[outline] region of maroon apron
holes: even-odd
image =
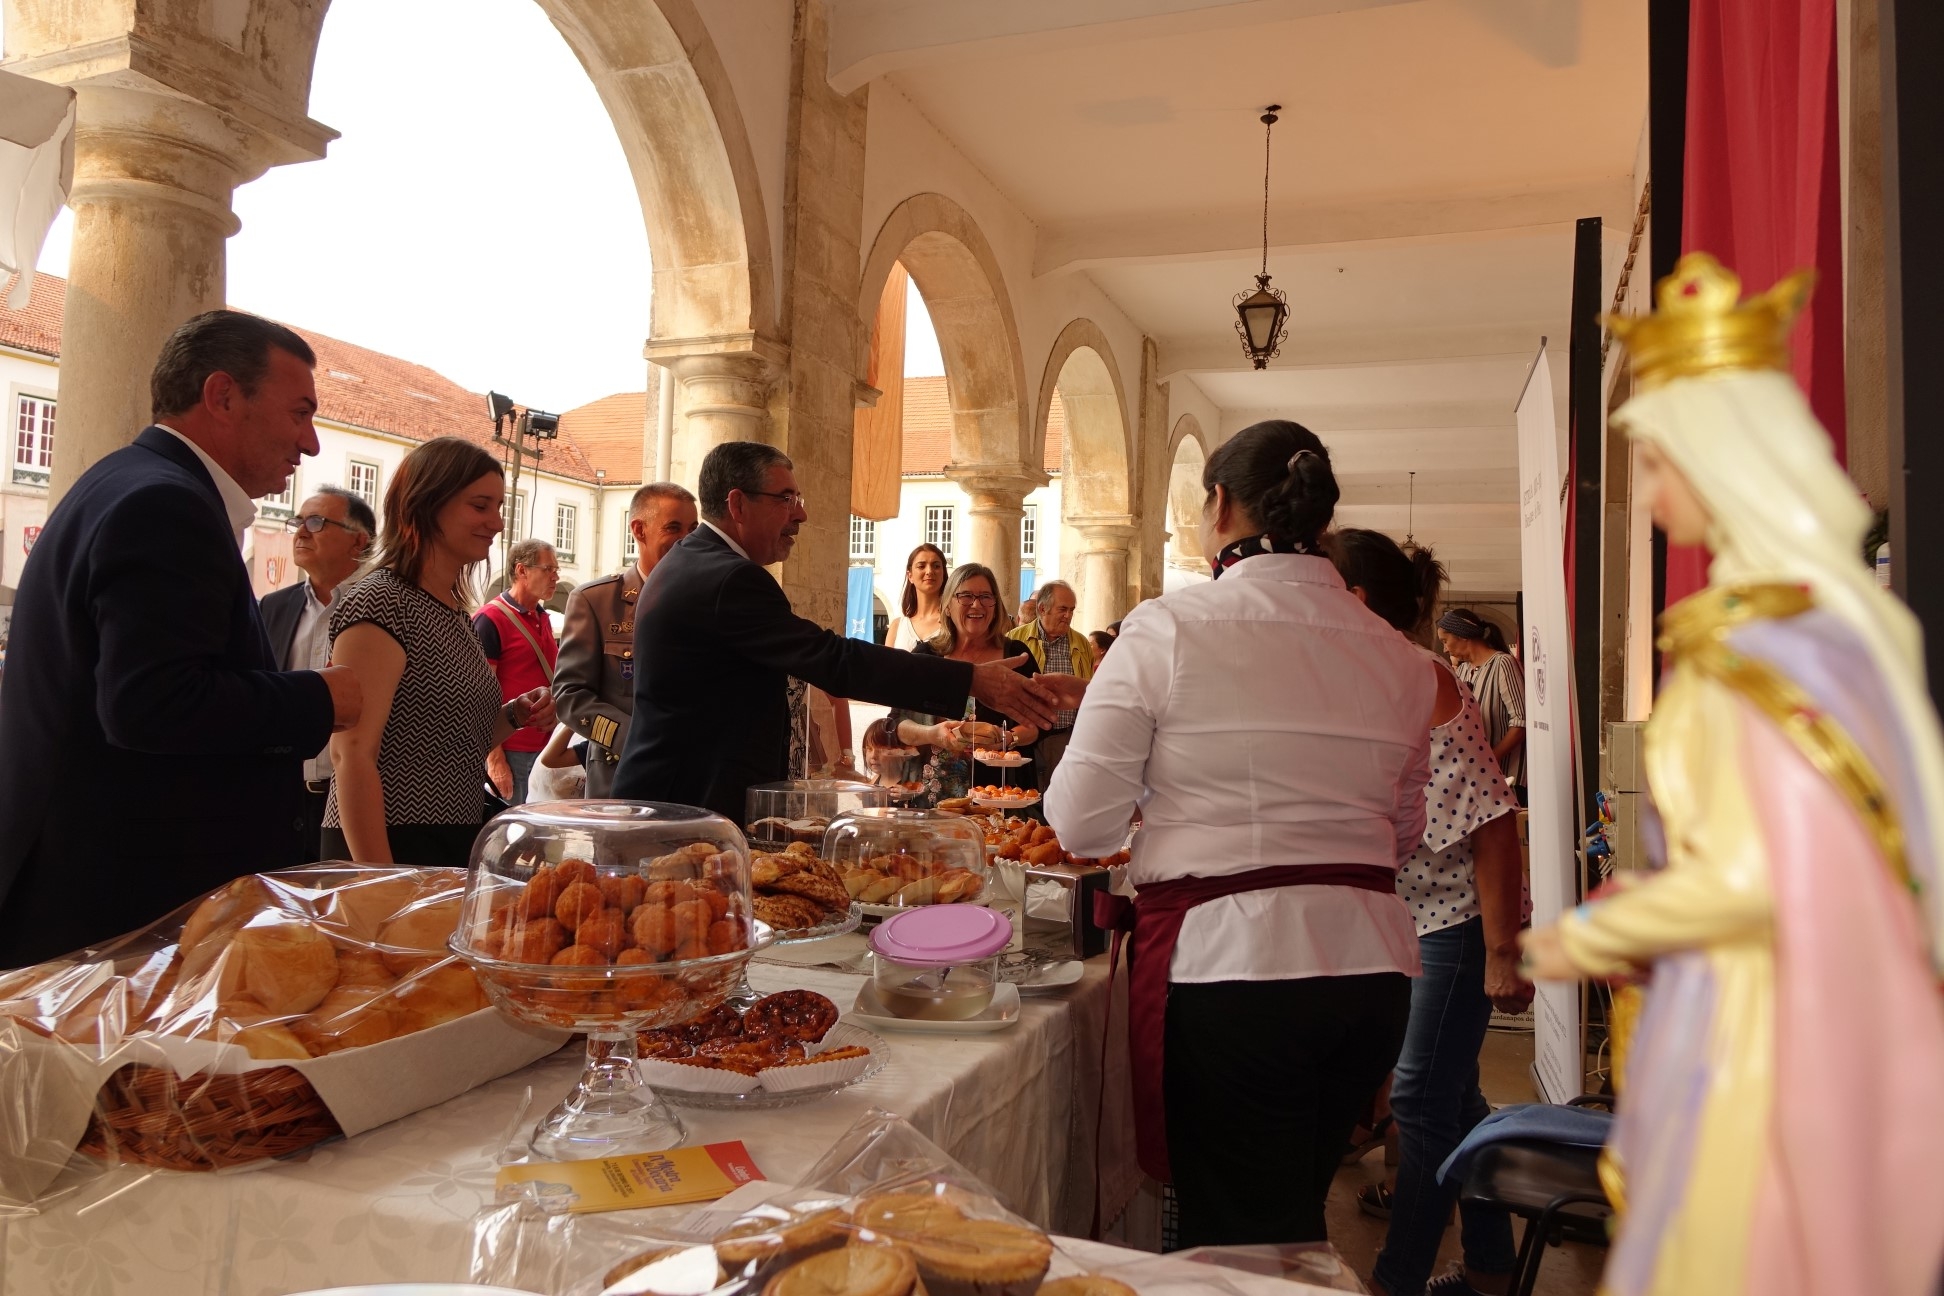
[[[1396,871],[1376,865],[1335,864],[1269,867],[1216,877],[1188,877],[1141,886],[1132,905],[1132,927],[1139,950],[1132,963],[1129,980],[1129,1041],[1138,1162],[1145,1173],[1165,1183],[1170,1179],[1164,1097],[1163,1070],[1166,1013],[1172,956],[1187,912],[1197,905],[1226,896],[1298,885],[1335,885],[1395,894]],[[1109,966],[1118,955],[1122,933],[1129,929],[1126,898],[1106,893],[1096,896],[1096,922],[1117,931]]]

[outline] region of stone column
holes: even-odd
[[[149,379],[163,340],[192,315],[225,306],[226,239],[241,227],[231,208],[233,190],[268,167],[252,131],[200,102],[141,89],[83,84],[78,89],[75,177],[70,203],[76,214],[64,319],[59,434],[55,441],[51,494],[57,499],[93,462],[130,441],[150,420]]]
[[[1130,544],[1140,531],[1133,518],[1123,515],[1092,515],[1067,518],[1067,523],[1080,533],[1083,543],[1076,567],[1079,578],[1079,605],[1074,625],[1084,632],[1102,629],[1125,616],[1131,605],[1130,582]]]
[[[1000,595],[1009,610],[1016,612],[1020,579],[1020,532],[1025,495],[1048,481],[1047,474],[1019,464],[997,465],[949,465],[944,474],[971,497],[966,542],[961,551],[965,561],[981,563],[991,568],[998,580]]]
[[[680,342],[650,342],[646,358],[662,365],[675,383],[673,440],[669,478],[694,490],[703,459],[714,446],[735,441],[775,442],[770,420],[771,402],[787,353],[771,344],[760,348],[741,346],[718,350],[692,349]]]

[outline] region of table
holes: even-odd
[[[218,1174],[175,1174],[120,1167],[39,1215],[0,1221],[0,1296],[266,1296],[360,1282],[463,1279],[468,1272],[473,1218],[494,1200],[495,1153],[570,1088],[582,1062],[578,1043],[564,1051],[436,1107],[292,1160]],[[1086,1235],[1092,1214],[1094,1119],[1099,1088],[1101,1024],[1109,1003],[1105,959],[1095,958],[1072,988],[1026,997],[1019,1024],[1001,1033],[961,1036],[888,1033],[891,1063],[873,1079],[819,1103],[771,1112],[681,1111],[693,1143],[741,1139],[768,1178],[796,1183],[838,1136],[872,1106],[897,1112],[991,1186],[1014,1210],[1053,1232]],[[1125,999],[1116,985],[1102,1168],[1104,1219],[1113,1219],[1133,1199],[1142,1179],[1134,1162],[1125,1040]],[[833,969],[755,963],[751,983],[764,992],[800,986],[820,990],[847,1010],[864,978]],[[533,1105],[516,1123],[515,1112],[530,1089]]]

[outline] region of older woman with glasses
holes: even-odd
[[[976,748],[1010,747],[1031,756],[1040,731],[1028,724],[1014,725],[1009,717],[969,700],[963,716],[939,717],[908,711],[894,711],[889,718],[900,741],[924,749],[925,802],[932,804],[966,796],[972,786],[1000,782],[1001,770],[975,763],[970,753]],[[1010,645],[1004,635],[1010,623],[995,574],[982,564],[966,564],[954,570],[944,588],[945,621],[939,634],[920,643],[911,651],[976,664],[1004,660]],[[1037,664],[1028,656],[1021,666],[1022,674],[1037,674]]]

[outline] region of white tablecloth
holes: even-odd
[[[176,1174],[118,1169],[37,1216],[0,1221],[0,1296],[269,1296],[359,1282],[463,1279],[468,1271],[473,1216],[493,1200],[497,1153],[511,1134],[523,1094],[532,1089],[529,1124],[569,1090],[580,1065],[579,1045],[430,1110],[311,1152],[308,1158],[222,1174]],[[770,1112],[681,1111],[693,1143],[742,1139],[766,1177],[796,1183],[842,1131],[871,1106],[897,1112],[996,1190],[1017,1212],[1056,1232],[1085,1235],[1092,1213],[1094,1120],[1106,982],[1104,959],[1095,959],[1079,984],[1054,994],[1026,997],[1019,1024],[1000,1033],[958,1036],[887,1033],[891,1063],[872,1080],[816,1104]],[[1109,1221],[1132,1200],[1141,1180],[1133,1156],[1124,1034],[1125,1002],[1117,990],[1110,1057],[1103,1196]],[[758,964],[750,979],[762,991],[799,986],[820,990],[848,1011],[863,978],[831,970]]]

